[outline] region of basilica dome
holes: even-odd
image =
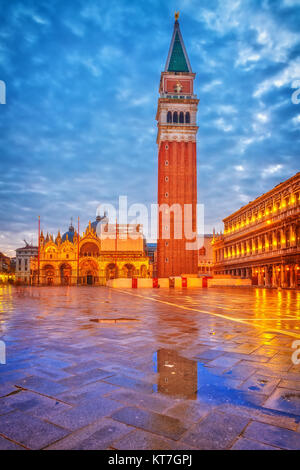
[[[106,212],[103,216],[97,216],[95,221],[91,223],[91,227],[92,231],[96,233],[97,227],[97,226],[100,222],[101,225],[104,224],[108,223],[108,220]],[[87,228],[88,230],[88,227]]]
[[[74,228],[72,224],[69,226],[69,230],[63,234],[62,239],[62,241],[66,241],[68,235],[68,240],[71,242],[73,242],[74,234]]]

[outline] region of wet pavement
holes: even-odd
[[[118,290],[101,287],[78,287],[22,288],[2,286],[0,290],[0,339],[6,344],[6,364],[0,364],[0,449],[292,449],[300,449],[300,365],[292,363],[292,342],[300,339],[300,292],[248,288]]]

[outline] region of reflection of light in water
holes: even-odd
[[[158,372],[158,384],[153,390],[166,395],[191,399],[195,399],[197,390],[197,362],[183,357],[179,356],[177,352],[173,350],[164,349],[160,349],[153,356],[154,370]]]
[[[154,370],[159,372],[159,376],[158,385],[153,385],[153,391],[178,398],[185,398],[191,400],[197,400],[199,404],[208,404],[216,406],[226,403],[236,406],[242,406],[254,410],[258,410],[270,416],[283,416],[293,418],[295,423],[299,423],[300,417],[291,413],[261,406],[256,403],[257,399],[256,394],[251,392],[237,389],[232,386],[231,370],[222,375],[214,374],[213,368],[207,367],[202,363],[182,357],[175,350],[162,349],[153,355]],[[166,375],[164,366],[166,357],[171,357],[178,372],[178,377],[172,377],[169,369]],[[163,371],[160,370],[160,362],[162,366]]]
[[[13,301],[12,292],[12,286],[10,284],[6,285],[0,286],[0,314],[2,313],[6,313],[6,314],[12,311],[13,310],[13,306],[12,299]]]

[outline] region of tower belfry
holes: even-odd
[[[159,215],[158,245],[157,249],[158,257],[158,277],[166,277],[187,274],[196,274],[198,269],[198,256],[196,242],[197,174],[196,145],[197,124],[196,120],[198,101],[193,88],[195,76],[192,70],[180,29],[178,19],[178,11],[175,15],[175,23],[169,51],[164,71],[161,74],[157,114],[158,128],[157,140],[158,148],[158,203],[160,208]],[[167,212],[169,206],[169,219]]]

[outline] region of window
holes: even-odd
[[[169,161],[167,160],[165,160],[165,166],[168,166],[169,165]]]
[[[203,247],[199,249],[199,255],[201,256],[205,256],[206,255],[206,251],[205,247]]]
[[[179,117],[179,123],[184,123],[184,113],[182,112],[180,112]]]
[[[178,123],[178,113],[175,111],[173,115],[173,121],[174,123]]]
[[[190,114],[188,111],[185,116],[185,122],[189,124],[190,122]]]
[[[169,181],[169,177],[167,175],[165,178],[165,182],[168,182]]]
[[[169,147],[166,143],[165,148],[167,151],[169,148]]]
[[[166,192],[165,195],[166,199],[169,195],[168,192]]]
[[[165,262],[168,262],[169,261],[168,258],[165,258]]]
[[[172,115],[171,111],[168,111],[167,116],[167,123],[172,123]]]

